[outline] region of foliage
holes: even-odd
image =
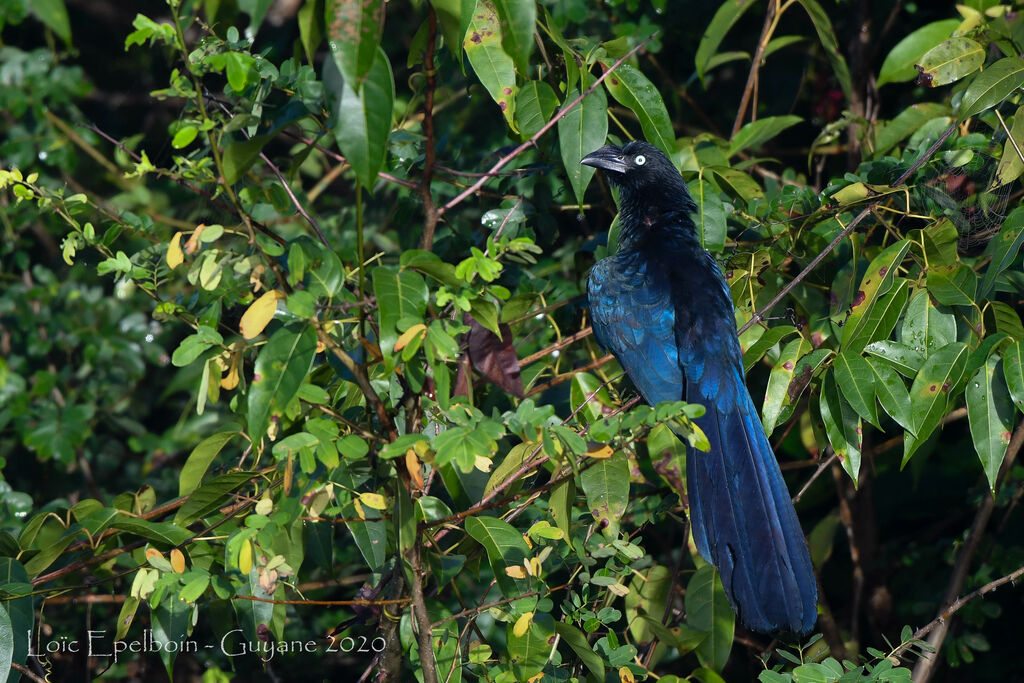
[[[979,587],[1021,566],[1024,546],[1011,539],[1024,472],[1014,466],[1024,394],[1021,248],[1024,220],[1013,185],[1024,171],[1024,16],[987,0],[916,12],[905,36],[884,35],[888,51],[873,58],[838,40],[870,3],[723,2],[714,10],[673,18],[665,2],[418,1],[305,0],[292,16],[273,16],[268,2],[169,1],[136,15],[121,36],[130,73],[160,73],[146,102],[164,126],[109,131],[89,103],[91,80],[68,47],[88,40],[62,1],[10,2],[1,30],[40,34],[1,46],[3,291],[0,295],[0,455],[3,459],[2,594],[0,656],[38,667],[43,622],[84,633],[67,596],[115,596],[104,642],[109,651],[143,639],[200,643],[198,651],[155,653],[168,674],[183,661],[201,662],[211,677],[314,664],[320,675],[372,671],[386,680],[631,680],[896,681],[930,646],[905,623],[925,624],[966,586]],[[685,526],[685,439],[699,449],[707,442],[690,421],[704,409],[680,402],[643,407],[589,333],[581,290],[589,265],[614,249],[613,194],[579,159],[602,143],[643,136],[672,155],[692,190],[701,242],[725,265],[753,393],[786,468],[819,474],[835,462],[833,492],[810,475],[793,477],[823,593],[820,634],[792,651],[741,631],[715,572],[698,558]],[[985,656],[993,641],[1011,643],[996,599],[964,606],[963,625],[945,641],[945,661],[1007,676],[1015,658]],[[962,576],[952,595],[943,597],[947,564]],[[126,657],[92,664],[127,677]],[[994,508],[1002,512],[999,531],[979,539]],[[959,534],[976,508],[981,530]]]

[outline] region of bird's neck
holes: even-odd
[[[690,214],[696,210],[696,205],[684,191],[658,193],[654,192],[633,193],[624,189],[620,194],[619,220],[621,227],[619,239],[620,245],[637,247],[651,239],[660,243],[666,238],[697,241],[697,237]]]

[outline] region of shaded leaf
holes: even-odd
[[[565,171],[578,203],[582,205],[584,194],[596,170],[594,167],[579,164],[583,157],[604,144],[607,134],[607,100],[603,89],[598,88],[558,121],[557,126],[559,138],[560,153]],[[563,107],[575,100],[580,95],[580,90],[575,88],[567,92]]]
[[[1006,99],[1024,83],[1024,59],[1017,57],[1006,57],[986,67],[969,85],[961,100],[958,119],[962,121],[978,114],[1000,103]]]
[[[993,353],[968,382],[965,392],[971,435],[991,490],[994,495],[996,480],[1010,441],[1013,425],[1014,407],[1006,384],[1003,379],[1005,373],[999,369],[1001,362],[999,356]]]
[[[325,74],[324,83],[332,104],[332,132],[340,150],[350,164],[359,182],[369,191],[373,188],[379,171],[384,162],[391,125],[395,88],[391,65],[383,50],[379,46],[375,50],[375,58],[358,91],[353,88],[350,79],[340,79],[341,83]],[[334,59],[328,63],[333,64],[338,70],[342,67],[338,53],[334,53]]]
[[[688,583],[685,595],[687,623],[690,627],[709,634],[696,648],[697,657],[702,664],[718,670],[722,669],[728,660],[732,645],[735,626],[735,616],[729,604],[717,570],[713,566],[705,565],[696,570]]]
[[[641,71],[630,65],[623,63],[616,68],[614,72],[605,79],[604,85],[613,98],[631,110],[637,117],[647,141],[654,145],[670,156],[675,152],[675,138],[672,123],[661,95],[657,88]],[[600,61],[607,71],[614,65],[614,60],[604,59]]]

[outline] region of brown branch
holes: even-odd
[[[536,590],[532,590],[513,597],[506,598],[483,604],[473,608],[468,608],[450,616],[433,623],[432,627],[436,628],[449,622],[468,616],[476,615],[491,608],[510,603],[520,599],[531,597],[541,593]],[[553,588],[551,591],[557,590]]]
[[[11,668],[17,671],[35,683],[47,683],[46,679],[41,678],[29,669],[23,665],[15,662],[10,663]]]
[[[424,227],[420,245],[421,249],[431,251],[439,215],[431,193],[431,183],[435,158],[435,147],[433,117],[434,96],[436,87],[436,70],[434,64],[434,51],[437,38],[437,20],[433,6],[428,4],[428,31],[423,64],[423,70],[426,80],[424,92],[423,131],[425,139],[423,170],[419,190],[423,205],[425,217]],[[436,671],[433,676],[436,680]]]
[[[837,458],[837,454],[828,446],[825,451],[832,453],[820,463],[816,470],[796,495],[791,499],[794,504],[799,502],[813,483]]]
[[[549,355],[554,351],[558,351],[592,334],[592,327],[589,326],[573,334],[563,338],[557,342],[547,347],[527,356],[520,360],[520,367],[528,365]]]
[[[423,592],[423,572],[421,556],[423,544],[417,531],[417,537],[411,552],[411,566],[412,582],[411,587],[413,616],[417,626],[416,633],[422,675],[424,683],[437,683],[437,663],[435,659],[432,642],[433,638],[433,632]]]
[[[940,610],[930,629],[932,635],[927,641],[937,653],[941,648],[951,626],[951,619],[947,616],[956,611],[951,608],[958,603],[957,597],[962,589],[967,577],[971,562],[979,546],[995,506],[995,495],[985,495],[978,509],[966,540],[957,557],[942,605],[948,605]],[[1024,419],[1016,429],[1008,446],[997,480],[997,489],[1011,468],[1024,442]],[[925,653],[915,666],[912,677],[915,683],[926,683],[932,676],[939,661],[935,653]]]
[[[569,112],[581,103],[583,99],[593,93],[596,88],[620,66],[661,32],[656,32],[634,47],[614,63],[599,76],[592,85],[557,113],[528,140],[500,159],[488,170],[486,175],[448,202],[437,211],[440,216],[475,193],[489,180],[490,176],[502,168],[528,148],[535,146],[537,140],[541,137]]]
[[[371,606],[404,605],[410,603],[410,598],[404,598],[375,600],[363,599],[327,601],[323,600],[280,600],[267,598],[263,598],[251,595],[236,595],[231,598],[279,605],[326,606]]]
[[[614,360],[614,356],[610,354],[579,367],[570,372],[560,375],[548,382],[534,387],[527,393],[527,397],[532,396],[571,380],[576,374],[598,368],[611,361]]]
[[[770,39],[773,30],[775,16],[778,9],[778,0],[769,0],[763,28],[753,58],[731,133],[731,137],[735,136],[741,127],[749,104],[758,79],[758,73],[764,52]],[[753,105],[754,111],[753,115],[756,119],[756,100]]]
[[[941,612],[932,622],[914,632],[913,639],[920,639],[945,623],[967,603],[992,591],[1007,583],[1011,583],[1024,576],[1024,565],[1010,573],[993,581],[958,599]],[[911,643],[904,643],[893,652],[893,656],[897,656],[911,647]]]

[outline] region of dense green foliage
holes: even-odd
[[[63,0],[0,0],[0,501],[0,667],[69,679],[77,666],[115,678],[203,675],[204,680],[356,676],[421,681],[879,681],[1008,680],[1018,669],[1020,590],[990,591],[1023,572],[1022,467],[1013,463],[1024,440],[1024,328],[1019,313],[1024,287],[1024,213],[1016,187],[1024,169],[1024,15],[993,0],[954,4],[732,0],[681,10],[664,1],[384,0],[197,0],[65,7]],[[688,541],[682,434],[700,448],[705,438],[689,421],[703,408],[679,402],[646,407],[590,335],[582,287],[591,264],[615,248],[614,194],[579,158],[604,143],[643,136],[674,158],[697,203],[696,226],[730,281],[750,388],[794,492],[822,589],[818,634],[805,643],[775,643],[736,624],[719,580]],[[48,644],[87,643],[96,631],[93,658]],[[186,643],[181,653],[151,643]]]

